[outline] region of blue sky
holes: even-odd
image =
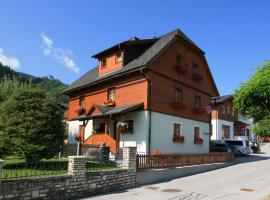
[[[178,0],[155,1],[151,0],[129,1],[125,0],[103,1],[71,0],[67,1],[61,0],[19,0],[0,0],[1,15],[0,20],[1,29],[0,34],[0,60],[7,62],[19,71],[39,76],[52,75],[64,82],[70,84],[90,69],[97,65],[97,60],[90,58],[94,54],[121,41],[128,39],[134,36],[141,38],[151,38],[154,33],[158,36],[179,27],[184,32],[199,46],[205,51],[207,60],[221,95],[232,93],[240,84],[248,79],[251,74],[255,72],[256,67],[260,65],[266,60],[270,58],[270,28],[269,24],[270,16],[270,1],[218,0],[188,0],[184,1]]]

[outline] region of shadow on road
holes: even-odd
[[[236,157],[234,161],[235,164],[241,164],[253,162],[261,161],[270,159],[270,155],[269,157],[268,155],[262,156],[262,154],[252,154],[252,155],[240,157]]]

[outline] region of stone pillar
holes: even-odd
[[[85,177],[86,169],[86,161],[87,157],[85,156],[69,156],[68,173],[70,175],[80,177]]]
[[[2,173],[4,161],[0,159],[0,183],[1,185]]]
[[[136,158],[137,148],[135,147],[124,147],[123,149],[123,153],[122,168],[124,169],[133,170],[131,171],[136,171]]]

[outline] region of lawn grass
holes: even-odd
[[[2,179],[12,179],[28,177],[43,176],[52,175],[65,174],[67,173],[68,163],[68,158],[61,158],[43,159],[36,163],[34,163],[28,164],[24,159],[17,157],[13,156],[9,156],[4,159],[4,163],[2,175]]]
[[[2,179],[17,179],[29,177],[45,176],[52,175],[56,175],[67,174],[68,166],[68,158],[66,157],[55,158],[49,159],[43,159],[41,160],[37,163],[33,163],[27,164],[25,160],[21,158],[13,156],[9,156],[4,159],[4,164],[3,168]],[[106,163],[94,160],[88,160],[86,163],[86,171],[89,172],[101,172],[114,170],[118,169],[115,162],[110,162]]]

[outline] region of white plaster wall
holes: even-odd
[[[211,119],[212,129],[212,134],[211,139],[214,140],[222,140],[222,128],[223,124],[225,126],[229,126],[230,128],[230,139],[233,139],[234,131],[234,126],[233,122],[223,120],[217,119],[219,120],[214,119],[212,121]]]
[[[209,123],[206,123],[179,117],[170,115],[163,114],[155,112],[152,112],[152,120],[151,143],[151,151],[155,150],[159,150],[163,152],[176,153],[202,153],[209,152]],[[185,139],[184,143],[181,144],[177,143],[173,143],[173,123],[177,123],[181,124],[181,132]],[[200,127],[200,136],[203,140],[203,145],[194,144],[194,127],[196,126]]]
[[[82,122],[77,120],[78,121],[70,121],[66,122],[68,123],[68,142],[73,144],[78,142],[75,140],[75,136],[79,133],[79,126],[83,124]],[[90,119],[85,129],[85,139],[86,139],[92,134],[93,126],[93,121],[91,120]]]
[[[85,129],[84,138],[85,140],[92,135],[93,127],[93,120],[89,120],[87,124]]]
[[[121,134],[120,137],[120,147],[137,147],[137,152],[140,153],[146,153],[148,146],[148,111],[135,111],[137,112],[132,112],[127,114],[122,120],[133,120],[133,127],[134,131],[133,134]]]

